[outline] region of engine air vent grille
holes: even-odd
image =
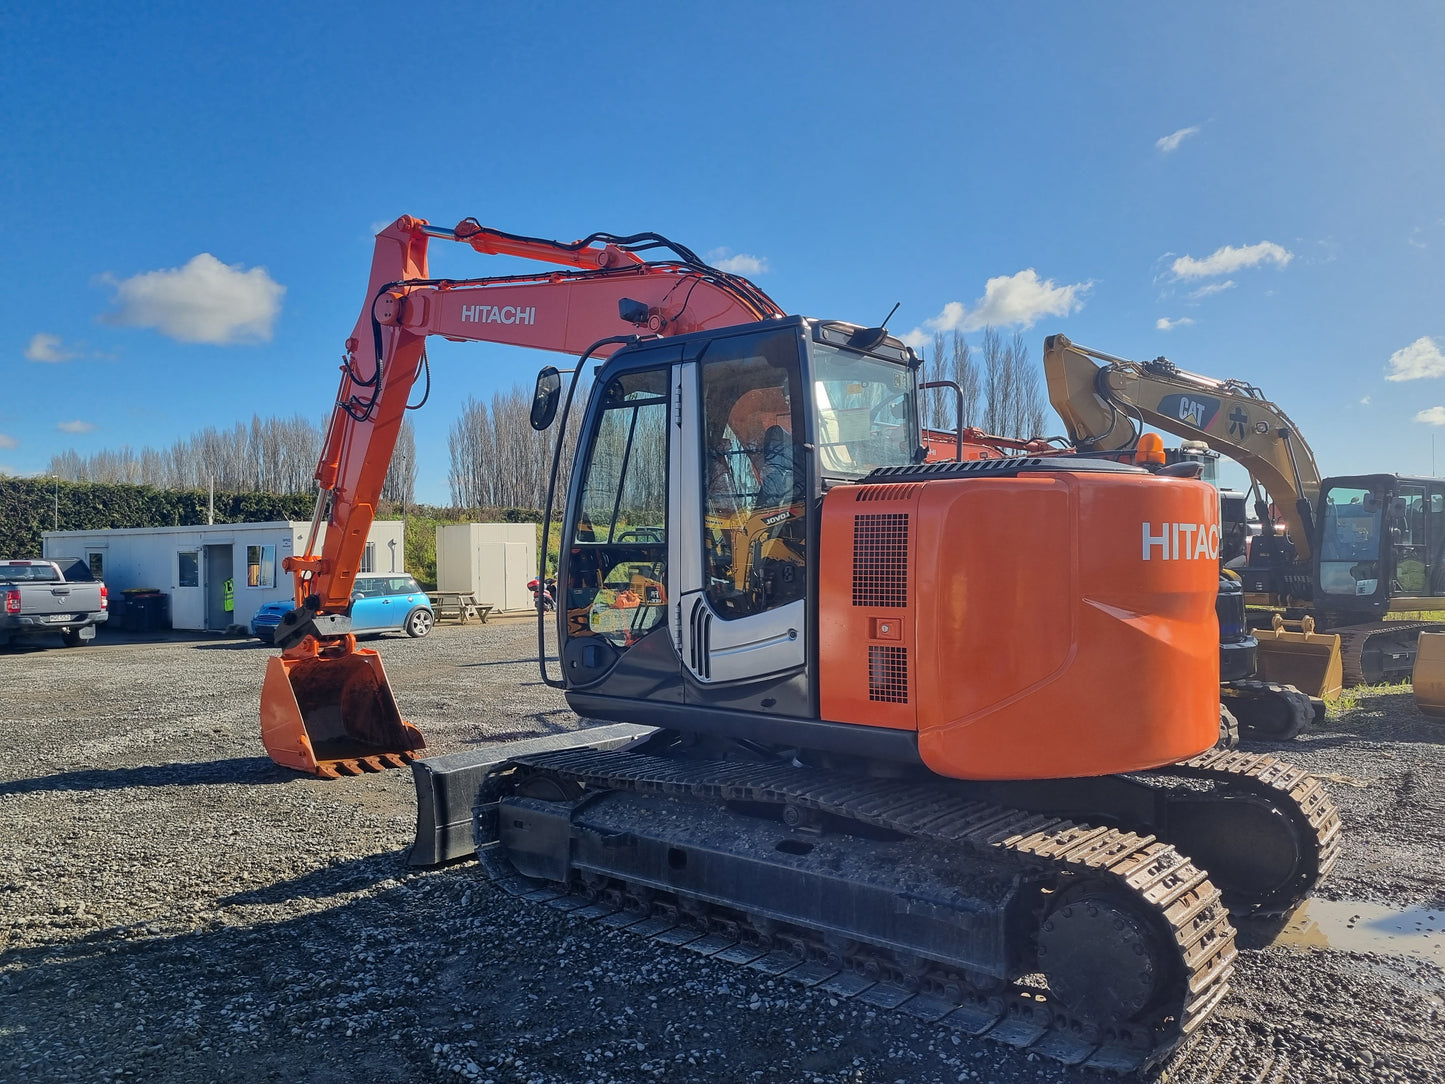
[[[869,645],[869,699],[877,702],[908,703],[908,668],[907,649],[903,647]]]
[[[909,515],[905,513],[859,514],[854,519],[853,577],[853,606],[907,607],[907,563],[909,540]]]
[[[883,501],[908,500],[919,487],[918,483],[903,483],[899,484],[862,486],[855,492],[855,501],[859,502],[870,501]]]

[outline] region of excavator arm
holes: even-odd
[[[1044,363],[1049,400],[1064,421],[1071,443],[1086,451],[1120,451],[1135,448],[1144,424],[1186,439],[1198,440],[1243,465],[1276,502],[1300,561],[1308,561],[1313,545],[1315,509],[1322,481],[1311,450],[1282,409],[1264,398],[1258,388],[1238,380],[1218,380],[1181,370],[1163,357],[1142,364],[1075,344],[1059,333],[1045,340]]]
[[[270,660],[261,705],[263,742],[274,761],[325,776],[401,765],[425,744],[418,730],[401,720],[375,652],[357,650],[347,614],[381,489],[414,385],[426,365],[426,338],[499,343],[604,358],[633,338],[678,335],[785,315],[766,294],[745,279],[708,266],[692,252],[653,233],[621,237],[597,233],[571,244],[504,233],[467,219],[451,230],[406,215],[378,234],[365,303],[345,347],[340,386],[315,476],[321,488],[304,551],[282,562],[296,578],[296,607],[275,630],[282,656]],[[515,256],[555,266],[516,275],[460,279],[430,278],[427,251],[433,237],[465,244],[480,253]],[[675,259],[647,261],[640,253],[665,247]]]

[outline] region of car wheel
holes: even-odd
[[[434,623],[434,617],[433,612],[425,608],[418,607],[409,614],[403,626],[407,634],[412,637],[425,637],[431,630]]]

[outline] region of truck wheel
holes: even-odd
[[[415,638],[424,637],[430,632],[434,623],[434,617],[433,612],[425,608],[418,607],[409,614],[403,627],[408,635]]]
[[[63,642],[66,647],[76,647],[81,646],[87,641],[81,637],[80,630],[66,630],[62,631],[62,638]]]

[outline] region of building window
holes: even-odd
[[[89,570],[94,578],[98,580],[103,580],[104,562],[104,554],[100,552],[91,552],[87,554]]]
[[[180,551],[178,555],[178,587],[199,587],[199,568],[198,551],[192,551]]]
[[[359,571],[363,573],[369,573],[375,571],[375,542],[368,541],[365,546]]]
[[[255,545],[247,547],[247,585],[251,587],[275,587],[275,545]]]

